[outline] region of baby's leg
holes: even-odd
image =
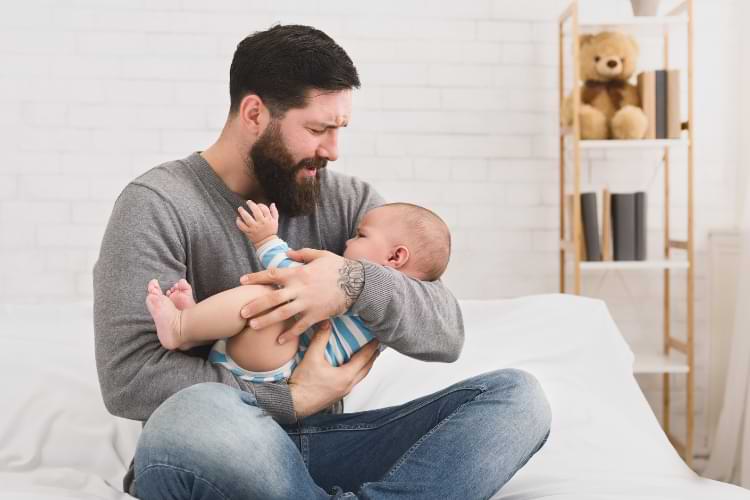
[[[149,286],[149,293],[147,304],[156,324],[158,336],[163,346],[168,349],[184,348],[197,342],[215,340],[230,337],[227,342],[227,353],[242,368],[252,371],[271,371],[288,362],[297,353],[298,341],[293,341],[280,345],[277,341],[278,336],[286,329],[290,328],[294,321],[290,320],[269,326],[259,330],[253,330],[247,327],[247,320],[240,316],[240,309],[250,301],[273,290],[270,286],[254,285],[242,286],[219,293],[183,310],[178,310],[173,301],[163,295],[157,281],[153,279]]]
[[[216,340],[231,337],[239,333],[247,327],[247,319],[241,317],[240,312],[241,308],[256,298],[271,292],[273,288],[269,286],[259,285],[246,285],[223,291],[205,299],[192,307],[187,308],[181,311],[181,318],[178,326],[181,339],[188,341]]]
[[[164,347],[171,350],[177,349],[189,343],[188,341],[181,341],[179,333],[179,316],[180,312],[175,305],[168,297],[164,295],[157,279],[152,279],[148,285],[148,292],[146,300],[147,307],[154,321],[157,331],[158,338]]]
[[[183,310],[178,310],[173,301],[163,294],[157,280],[151,280],[148,289],[147,305],[155,322],[159,339],[166,349],[178,349],[190,343],[222,339],[233,336],[246,328],[246,320],[240,316],[240,311],[243,306],[254,299],[271,291],[271,287],[259,285],[242,286],[219,293]]]
[[[290,319],[280,323],[273,324],[259,330],[246,328],[240,333],[227,340],[227,352],[237,365],[247,370],[258,372],[265,372],[274,370],[282,366],[296,355],[299,343],[299,339],[287,342],[282,345],[278,344],[278,336],[294,324],[294,320]]]

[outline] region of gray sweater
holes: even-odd
[[[258,404],[280,423],[292,423],[295,418],[289,388],[285,383],[249,384],[235,377],[230,371],[206,361],[210,346],[202,346],[186,352],[164,350],[159,342],[145,302],[147,282],[157,277],[163,289],[184,277],[192,285],[197,302],[219,292],[238,286],[241,275],[262,270],[252,246],[235,225],[237,208],[247,202],[225,185],[201,155],[195,152],[184,159],[159,165],[128,184],[116,200],[94,269],[94,315],[96,363],[104,402],[111,414],[144,422],[163,401],[182,389],[200,382],[220,382],[255,394]],[[419,360],[451,362],[459,358],[464,336],[462,318],[458,303],[442,282],[420,282],[392,269],[364,261],[365,286],[350,311],[357,313],[382,343]],[[279,236],[293,248],[320,248],[341,255],[363,214],[384,202],[369,184],[325,168],[321,173],[321,201],[312,216],[280,217]],[[333,411],[342,411],[339,404]]]

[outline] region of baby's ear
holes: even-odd
[[[391,254],[389,257],[388,262],[391,267],[398,269],[404,266],[408,262],[410,255],[409,251],[407,247],[402,245],[399,245],[393,249]]]

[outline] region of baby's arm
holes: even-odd
[[[261,265],[265,268],[284,268],[301,266],[302,264],[287,257],[287,253],[290,249],[286,242],[277,237],[278,227],[278,213],[275,204],[271,204],[270,208],[263,204],[257,204],[248,200],[248,205],[252,212],[252,216],[242,207],[238,207],[237,225],[254,245]]]

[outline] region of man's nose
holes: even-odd
[[[319,146],[317,153],[318,156],[326,159],[330,161],[337,161],[338,156],[337,138],[338,132],[335,128],[331,133],[327,134],[325,139]]]

